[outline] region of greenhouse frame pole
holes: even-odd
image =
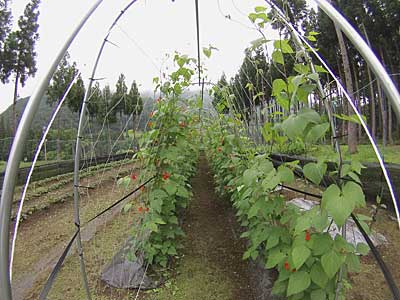
[[[119,14],[110,27],[101,45],[94,64],[88,86],[85,93],[81,109],[78,128],[75,148],[74,169],[74,185],[73,189],[74,201],[74,223],[78,230],[76,241],[77,249],[79,255],[80,269],[83,283],[86,293],[87,299],[91,300],[90,290],[88,281],[83,252],[80,230],[80,196],[79,192],[80,182],[80,178],[79,174],[80,168],[81,146],[82,137],[86,116],[86,111],[90,98],[90,94],[98,66],[106,44],[113,28],[116,26],[120,19],[125,13],[137,0],[131,0],[128,4]]]
[[[393,109],[396,114],[398,122],[400,123],[400,95],[395,85],[380,61],[362,37],[346,19],[343,15],[338,12],[327,0],[314,0],[318,5],[330,18],[334,22],[335,22],[365,59],[370,67],[381,82],[388,98],[391,102]]]
[[[51,79],[59,64],[71,44],[85,24],[103,1],[104,0],[97,0],[82,19],[65,43],[59,52],[48,71],[41,80],[31,97],[21,118],[10,153],[5,173],[5,175],[0,203],[0,273],[1,277],[0,284],[0,299],[5,300],[12,300],[12,295],[9,262],[10,250],[9,243],[10,223],[12,203],[19,164],[22,156],[23,150],[28,133],[39,106]]]

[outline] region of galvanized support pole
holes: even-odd
[[[19,124],[10,153],[6,170],[2,191],[0,206],[0,274],[1,278],[0,283],[0,299],[5,300],[12,300],[12,296],[9,263],[10,247],[9,240],[11,209],[18,168],[27,136],[33,120],[38,109],[43,96],[53,75],[56,70],[59,63],[61,61],[70,45],[84,25],[90,17],[102,2],[104,0],[98,0],[90,9],[67,40],[44,77],[42,79],[30,99]]]
[[[90,77],[88,86],[85,93],[81,109],[75,149],[74,172],[74,223],[80,230],[80,202],[79,193],[80,179],[79,175],[81,151],[81,140],[84,129],[84,127],[86,116],[86,111],[89,100],[92,87],[98,66],[106,44],[113,28],[115,27],[120,19],[125,13],[137,0],[131,0],[128,4],[119,14],[110,27],[101,45]],[[83,283],[86,293],[87,300],[91,300],[90,290],[88,281],[83,253],[80,231],[79,231],[76,238],[77,249],[79,256],[81,274]]]

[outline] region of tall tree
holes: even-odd
[[[9,8],[9,0],[3,0],[1,4],[0,5],[0,65],[0,70],[2,70],[3,59],[2,55],[6,38],[10,32],[12,24],[12,17],[11,12]]]
[[[143,101],[140,95],[136,81],[133,81],[129,92],[126,98],[124,110],[124,114],[128,115],[139,116],[143,109]],[[134,119],[133,116],[132,119]]]
[[[121,73],[116,84],[116,90],[114,94],[112,96],[112,100],[113,114],[119,113],[120,117],[120,123],[122,120],[122,116],[124,112],[125,108],[125,103],[127,98],[128,88],[125,82],[125,75]],[[121,122],[121,130],[123,126]]]
[[[62,98],[66,92],[69,86],[76,76],[78,77],[76,82],[71,89],[65,101],[68,106],[72,111],[77,112],[80,110],[81,104],[85,93],[85,89],[82,78],[81,78],[75,62],[71,64],[69,61],[70,55],[66,53],[53,76],[51,83],[47,90],[47,94],[48,96],[47,100],[49,104],[53,104],[59,102]],[[61,132],[60,115],[57,118],[57,160],[61,159]]]
[[[37,54],[35,50],[36,43],[39,38],[38,29],[39,28],[38,21],[40,0],[31,0],[26,6],[23,14],[18,21],[18,29],[15,31],[10,33],[5,40],[3,51],[3,67],[1,75],[1,80],[4,84],[9,81],[9,77],[13,74],[15,77],[14,96],[13,103],[13,130],[15,134],[17,118],[15,106],[18,96],[18,88],[20,83],[23,87],[24,86],[28,77],[34,76],[37,70],[36,65],[36,58]]]

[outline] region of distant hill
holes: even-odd
[[[144,106],[139,125],[136,120],[135,126],[132,121],[128,122],[129,116],[117,114],[115,123],[105,124],[108,126],[103,126],[103,120],[92,119],[86,125],[85,138],[92,136],[95,141],[101,132],[100,140],[96,147],[96,155],[102,155],[111,151],[111,147],[113,151],[119,151],[123,149],[129,148],[130,142],[127,138],[126,142],[122,133],[126,125],[126,130],[138,127],[142,131],[146,125],[150,111],[153,109],[154,100],[154,93],[147,91],[141,93],[144,102]],[[47,150],[50,154],[55,151],[56,147],[57,131],[59,125],[62,133],[63,149],[66,149],[64,158],[70,158],[73,154],[74,142],[79,120],[79,115],[69,109],[67,105],[64,105],[59,112],[59,120],[56,119],[47,140]],[[34,153],[38,142],[42,134],[43,130],[48,124],[56,105],[51,105],[47,103],[47,98],[45,95],[41,102],[37,113],[31,126],[24,155],[29,161]],[[12,118],[13,110],[11,104],[0,116],[0,161],[7,159],[12,140]],[[29,97],[18,99],[16,106],[17,116],[19,121],[29,100]],[[212,106],[210,96],[205,92],[204,99],[204,105],[206,109]],[[187,91],[184,95],[185,98],[197,97],[200,91]],[[117,138],[121,145],[112,146]]]

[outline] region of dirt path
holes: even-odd
[[[214,191],[214,184],[211,171],[205,158],[201,156],[198,174],[193,178],[192,182],[194,197],[186,213],[183,227],[186,238],[183,258],[179,259],[176,269],[177,276],[163,288],[149,298],[159,300],[170,299],[179,300],[187,299],[244,300],[250,300],[254,299],[249,283],[248,266],[247,262],[242,260],[242,256],[245,250],[244,242],[239,237],[237,225],[233,212],[228,201],[217,197]]]

